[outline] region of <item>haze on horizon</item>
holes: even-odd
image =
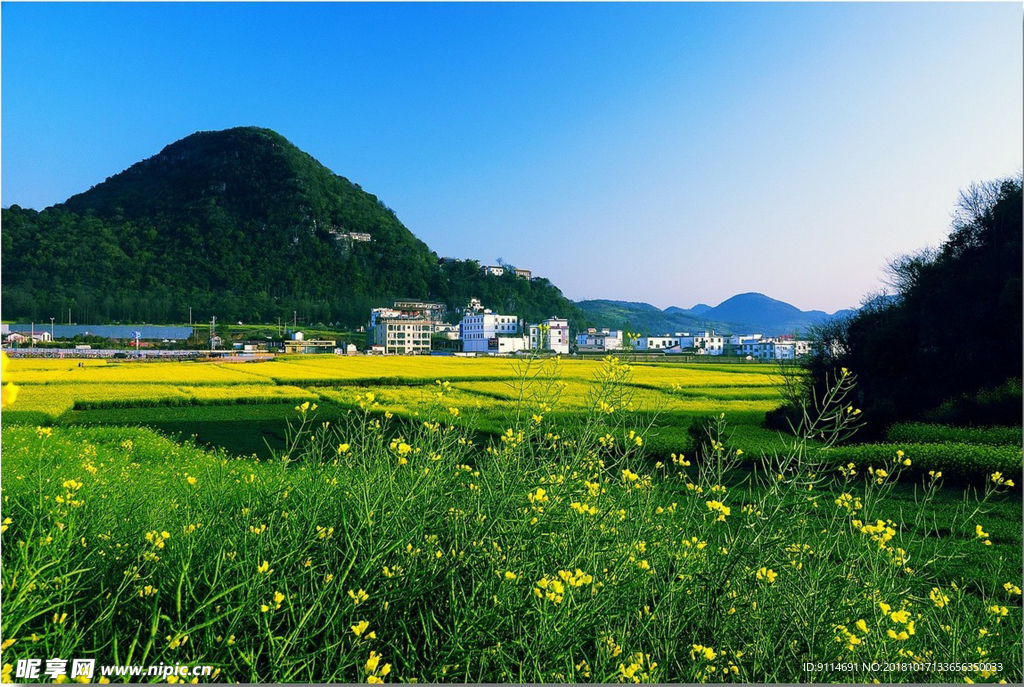
[[[273,128],[331,169],[381,198],[414,233],[442,256],[505,261],[549,278],[574,300],[605,298],[669,306],[716,305],[734,294],[757,291],[808,309],[832,311],[858,305],[866,294],[881,289],[887,259],[943,241],[960,188],[1021,170],[1024,84],[1020,4],[272,4],[4,3],[2,7],[2,204],[42,209],[87,189],[192,132],[251,125]]]

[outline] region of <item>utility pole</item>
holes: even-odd
[[[30,339],[30,348],[34,348],[35,341],[34,334],[34,321],[31,326]]]
[[[69,306],[69,315],[68,324],[69,326],[72,324],[72,320],[71,309]]]
[[[210,347],[211,353],[214,349],[214,344],[215,328],[216,316],[213,316],[211,321],[210,328]]]
[[[189,309],[189,327],[193,326],[192,308],[190,306]]]
[[[297,328],[297,310],[293,310],[293,330]]]
[[[55,318],[54,317],[50,317],[51,321],[51,344],[54,339],[54,322]]]

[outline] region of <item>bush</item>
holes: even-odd
[[[923,418],[931,422],[955,424],[1004,425],[1018,425],[1021,421],[1022,394],[1021,379],[1008,379],[1002,384],[995,387],[982,389],[974,393],[961,395],[947,400],[937,407],[922,414]]]
[[[956,443],[1001,446],[1022,446],[1022,427],[955,427],[935,424],[915,423],[901,423],[891,426],[886,434],[886,440],[891,443]]]
[[[906,458],[912,461],[913,472],[922,473],[931,470],[941,471],[948,477],[983,479],[988,475],[998,471],[1016,476],[1022,469],[1022,449],[1018,446],[991,446],[960,443],[876,443],[844,446],[823,450],[819,454],[821,459],[831,464],[844,464],[851,462],[862,468],[881,466],[891,461],[898,451],[902,450]]]

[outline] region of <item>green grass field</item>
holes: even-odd
[[[628,365],[621,362],[301,357],[257,364],[131,363],[78,367],[62,361],[13,360],[4,381],[18,384],[17,402],[3,411],[3,658],[5,682],[16,659],[72,655],[119,663],[213,665],[217,681],[476,682],[927,681],[1021,681],[1021,550],[1020,451],[1011,429],[967,430],[921,426],[896,427],[885,444],[826,447],[855,420],[838,399],[810,441],[763,430],[763,414],[781,401],[770,368],[748,365]],[[960,661],[957,669],[806,674],[802,662]],[[709,423],[711,435],[695,444],[694,423]]]

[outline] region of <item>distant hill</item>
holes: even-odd
[[[113,321],[187,322],[190,307],[196,321],[216,315],[223,321],[270,322],[296,315],[304,322],[332,322],[355,326],[366,322],[370,308],[396,298],[439,299],[457,308],[476,295],[486,305],[534,320],[557,314],[578,322],[582,313],[547,280],[482,275],[474,261],[439,264],[437,255],[411,232],[380,199],[327,168],[274,131],[253,127],[195,133],[58,205],[39,212],[14,206],[2,212],[2,303],[5,318],[42,319],[72,310],[76,321],[94,323]]]
[[[777,335],[805,332],[812,327],[834,318],[846,316],[856,311],[845,310],[830,314],[818,310],[802,311],[794,306],[758,293],[747,293],[734,296],[715,307],[699,304],[689,309],[671,307],[661,310],[650,304],[603,300],[581,301],[576,304],[592,319],[607,327],[629,327],[646,334],[660,334],[679,331],[694,331],[705,328],[728,333],[761,333],[767,335]]]
[[[832,316],[820,310],[803,311],[790,304],[769,297],[760,293],[752,292],[734,296],[703,313],[705,317],[740,325],[765,333],[778,334],[805,330],[829,320]]]
[[[644,334],[661,334],[679,331],[688,331],[706,328],[722,328],[722,324],[697,315],[693,315],[679,308],[662,310],[650,304],[609,300],[588,300],[575,303],[597,326],[634,331]]]

